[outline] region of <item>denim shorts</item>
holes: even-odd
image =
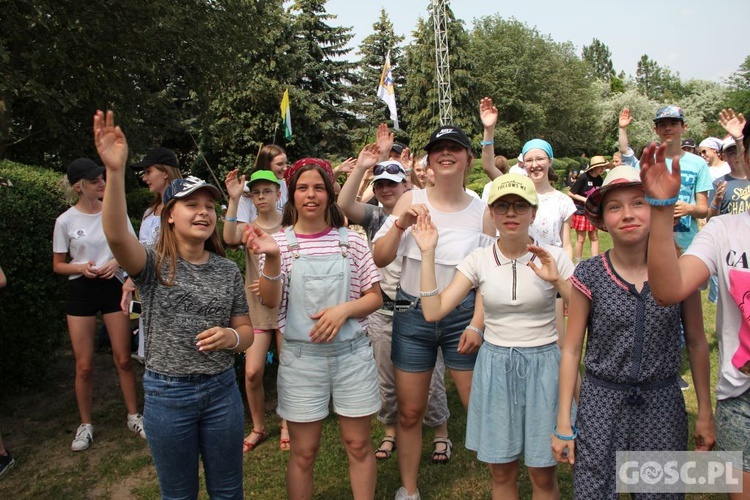
[[[483,462],[497,464],[513,462],[523,455],[525,464],[530,467],[548,467],[557,464],[551,453],[550,438],[557,418],[558,404],[558,377],[561,353],[556,343],[535,347],[513,348],[501,347],[485,342],[479,351],[473,377],[467,417],[466,448],[477,452],[477,459]]]
[[[277,383],[278,401],[277,413],[281,418],[294,422],[314,422],[324,419],[329,413],[329,404],[332,398],[334,412],[341,416],[355,418],[371,415],[377,412],[381,405],[376,366],[370,341],[367,336],[360,336],[354,340],[328,344],[304,342],[282,341]]]
[[[716,442],[715,451],[741,451],[743,455],[743,471],[750,473],[750,389],[736,397],[717,401],[715,415]]]
[[[396,308],[394,315],[391,358],[396,369],[407,372],[424,372],[435,368],[438,348],[442,350],[445,365],[450,369],[461,371],[470,371],[474,369],[477,354],[465,355],[457,352],[460,338],[474,314],[475,290],[470,291],[454,310],[437,322],[428,322],[424,318],[420,300],[398,288],[396,300],[409,301],[411,305],[403,308]]]

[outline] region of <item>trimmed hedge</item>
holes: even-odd
[[[49,373],[48,369],[65,332],[66,279],[52,272],[52,237],[55,220],[67,207],[59,183],[61,175],[48,169],[0,161],[0,179],[11,182],[12,186],[0,186],[0,265],[8,278],[8,286],[0,291],[0,323],[2,330],[0,337],[0,352],[2,356],[0,363],[0,398],[24,388],[39,385],[46,381]]]

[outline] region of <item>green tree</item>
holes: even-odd
[[[361,119],[362,126],[353,132],[353,140],[356,149],[367,141],[373,141],[375,130],[378,124],[385,122],[390,124],[390,112],[386,104],[377,97],[377,91],[386,55],[390,53],[390,59],[394,84],[397,106],[400,116],[403,108],[403,96],[401,91],[406,84],[406,78],[405,69],[402,65],[403,51],[399,45],[404,41],[404,37],[396,35],[393,29],[393,25],[384,9],[381,10],[379,19],[372,25],[373,33],[364,38],[359,47],[359,53],[361,57],[358,64],[358,83],[352,86],[352,93],[355,99],[352,105],[352,109]],[[405,139],[404,123],[400,123],[401,131],[397,131],[398,139]]]
[[[200,148],[207,160],[222,175],[235,167],[247,172],[253,167],[258,150],[263,144],[278,143],[284,139],[280,123],[280,102],[287,83],[296,77],[292,62],[289,58],[290,42],[294,35],[290,14],[284,10],[282,0],[259,2],[245,0],[245,6],[237,15],[236,21],[239,25],[250,26],[262,20],[267,29],[261,30],[246,29],[236,35],[242,39],[233,58],[227,58],[224,76],[208,93],[206,99],[206,108],[192,124],[199,139]],[[205,176],[206,167],[201,158],[196,157],[192,170]],[[295,89],[290,85],[294,121],[298,118],[294,112],[295,100]],[[304,131],[293,126],[295,135]]]
[[[353,151],[349,131],[356,127],[357,119],[348,107],[352,99],[352,85],[357,83],[356,64],[342,58],[353,50],[346,46],[353,36],[351,28],[330,25],[326,22],[337,17],[327,13],[325,9],[326,0],[295,0],[291,7],[293,15],[293,39],[291,45],[289,61],[296,70],[290,86],[295,90],[290,90],[293,106],[292,117],[294,136],[289,146],[294,155],[333,156],[348,156]]]
[[[591,67],[595,76],[600,79],[607,82],[616,75],[611,57],[611,53],[607,45],[606,45],[596,38],[594,38],[591,44],[582,48],[582,57]]]
[[[431,4],[428,19],[419,18],[412,34],[414,40],[406,49],[406,64],[407,84],[404,90],[404,122],[410,137],[410,145],[414,148],[420,148],[428,142],[430,134],[439,124],[439,110],[436,74],[434,24]],[[464,129],[470,137],[478,135],[481,127],[478,117],[478,104],[479,96],[473,60],[469,51],[470,39],[462,21],[457,19],[446,1],[446,16],[448,32],[449,59],[451,74],[453,124]]]
[[[728,79],[729,92],[728,97],[728,105],[737,111],[747,113],[750,117],[750,56],[747,56],[744,61],[737,70]]]
[[[124,2],[71,0],[62,2],[52,0],[0,1],[0,74],[0,156],[26,162],[60,167],[75,157],[94,154],[91,133],[91,115],[98,108],[116,109],[133,149],[137,152],[159,143],[189,147],[191,142],[185,133],[184,117],[193,115],[195,101],[222,76],[223,60],[234,51],[233,42],[237,27],[233,23],[240,0],[207,1],[201,0],[135,0]]]
[[[535,137],[543,137],[553,145],[556,156],[575,155],[585,152],[592,154],[596,147],[594,105],[597,97],[592,79],[585,77],[590,71],[588,64],[579,59],[571,43],[560,44],[515,19],[506,20],[496,15],[478,19],[472,32],[472,52],[476,67],[476,75],[482,94],[492,97],[500,113],[495,141],[496,151],[510,157],[517,155],[525,141]]]
[[[640,91],[645,95],[651,99],[668,101],[672,102],[677,100],[685,95],[687,91],[682,84],[679,73],[674,73],[667,67],[662,67],[655,61],[643,54],[637,65],[636,78],[636,83]]]

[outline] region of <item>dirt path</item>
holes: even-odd
[[[90,449],[74,454],[69,448],[79,423],[74,391],[74,359],[69,349],[53,361],[52,374],[46,387],[6,399],[0,406],[0,428],[5,444],[15,457],[17,465],[0,480],[0,498],[140,498],[158,496],[157,480],[146,442],[126,429],[126,413],[110,352],[97,352],[95,356],[93,421],[95,428],[95,440]],[[139,387],[143,369],[142,365],[135,363]]]

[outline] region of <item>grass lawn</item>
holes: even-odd
[[[86,498],[160,498],[156,476],[146,443],[125,428],[125,413],[115,371],[108,353],[95,354],[94,407],[95,440],[89,451],[72,453],[69,447],[79,422],[73,389],[74,361],[68,348],[54,363],[54,376],[43,389],[6,400],[0,406],[0,428],[6,445],[17,459],[16,467],[0,480],[0,498]],[[431,464],[432,434],[428,428],[425,433],[420,474],[420,491],[424,499],[490,499],[490,479],[488,469],[463,447],[465,432],[465,414],[452,384],[448,381],[451,416],[449,428],[454,447],[452,459],[448,465]],[[267,404],[270,439],[245,456],[245,493],[248,498],[279,499],[286,497],[284,479],[288,454],[278,450],[278,420],[273,411],[273,400]],[[345,452],[341,443],[337,420],[332,416],[325,421],[320,453],[316,464],[314,499],[345,499],[351,497]],[[392,499],[400,484],[396,455],[388,461],[378,463],[377,499]],[[715,335],[715,308],[703,295],[704,322],[711,352],[712,387],[716,381],[718,352]],[[572,498],[570,467],[558,466],[558,474],[563,498]],[[692,427],[697,410],[695,394],[692,388],[684,392]],[[520,486],[522,498],[532,498],[528,476],[522,471]],[[383,433],[382,427],[373,417],[373,445],[377,446]],[[606,233],[600,233],[601,249],[611,248],[611,241]],[[683,377],[692,383],[686,361],[683,365]],[[688,498],[725,498],[718,495],[695,495]],[[252,429],[248,415],[246,435]],[[142,369],[139,365],[137,372],[140,380]],[[587,241],[585,255],[589,254]]]

